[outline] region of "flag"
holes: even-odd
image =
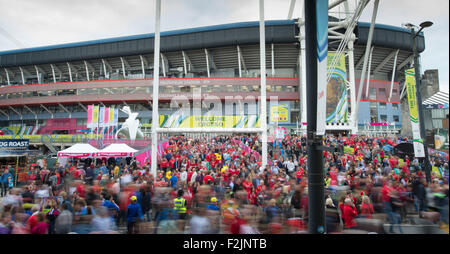
[[[96,107],[94,104],[93,108],[92,119],[92,128],[96,128],[98,127],[99,117],[99,108],[98,104]]]
[[[88,105],[87,116],[87,128],[93,128],[93,105]]]
[[[328,0],[316,0],[316,22],[317,28],[316,32],[317,36],[317,80],[318,85],[317,88],[317,131],[317,135],[325,135],[326,119],[326,97],[328,72],[327,67],[328,63],[327,59],[328,49]]]
[[[109,107],[105,107],[104,116],[104,125],[105,127],[109,127],[109,112],[110,108]]]
[[[104,122],[105,112],[105,107],[100,107],[99,114],[99,127],[103,127],[105,126]]]

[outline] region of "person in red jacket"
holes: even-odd
[[[362,202],[360,212],[361,210],[360,215],[362,215],[364,217],[369,219],[372,218],[372,214],[374,213],[374,210],[369,197],[365,195],[363,195],[362,198]]]
[[[355,206],[351,198],[346,198],[344,204],[344,211],[343,215],[345,223],[344,223],[346,228],[352,228],[356,226],[356,222],[354,219],[357,215],[357,211]]]

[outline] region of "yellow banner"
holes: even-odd
[[[98,123],[99,113],[99,108],[98,104],[96,107],[94,104],[93,111],[93,116],[92,121],[95,125],[96,124]]]
[[[416,123],[418,123],[418,111],[417,104],[416,91],[415,76],[415,72],[414,68],[412,68],[405,71],[406,81],[407,96],[410,115],[410,120]]]
[[[270,110],[270,116],[271,122],[285,122],[289,121],[289,109],[287,105],[283,104],[278,104],[280,105],[271,105]]]
[[[255,115],[237,116],[191,116],[183,117],[179,115],[160,115],[160,127],[163,128],[254,128],[259,127],[259,117]]]

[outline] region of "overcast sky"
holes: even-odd
[[[31,47],[90,40],[154,32],[154,1],[144,0],[43,0],[0,0],[0,51],[15,49],[20,45]],[[419,25],[422,21],[429,20],[435,24],[424,31],[426,49],[422,54],[422,71],[429,69],[438,69],[441,89],[448,92],[449,78],[449,0],[394,0],[380,0],[377,18],[377,23],[400,26],[404,23],[411,23]],[[161,31],[246,21],[255,21],[259,19],[258,0],[162,0]],[[287,19],[291,0],[265,0],[265,19]],[[373,0],[364,11],[360,21],[370,21],[373,7]],[[297,0],[293,17],[298,18],[303,0]],[[352,5],[355,0],[348,0]],[[337,7],[331,11],[338,11]]]

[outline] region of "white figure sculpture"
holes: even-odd
[[[139,113],[132,113],[130,108],[129,106],[125,106],[121,110],[129,116],[122,125],[122,126],[116,133],[116,140],[118,137],[119,133],[121,133],[131,140],[136,140],[136,137],[140,139],[142,139],[144,136],[142,132],[139,127],[140,127],[140,120],[136,119]]]

